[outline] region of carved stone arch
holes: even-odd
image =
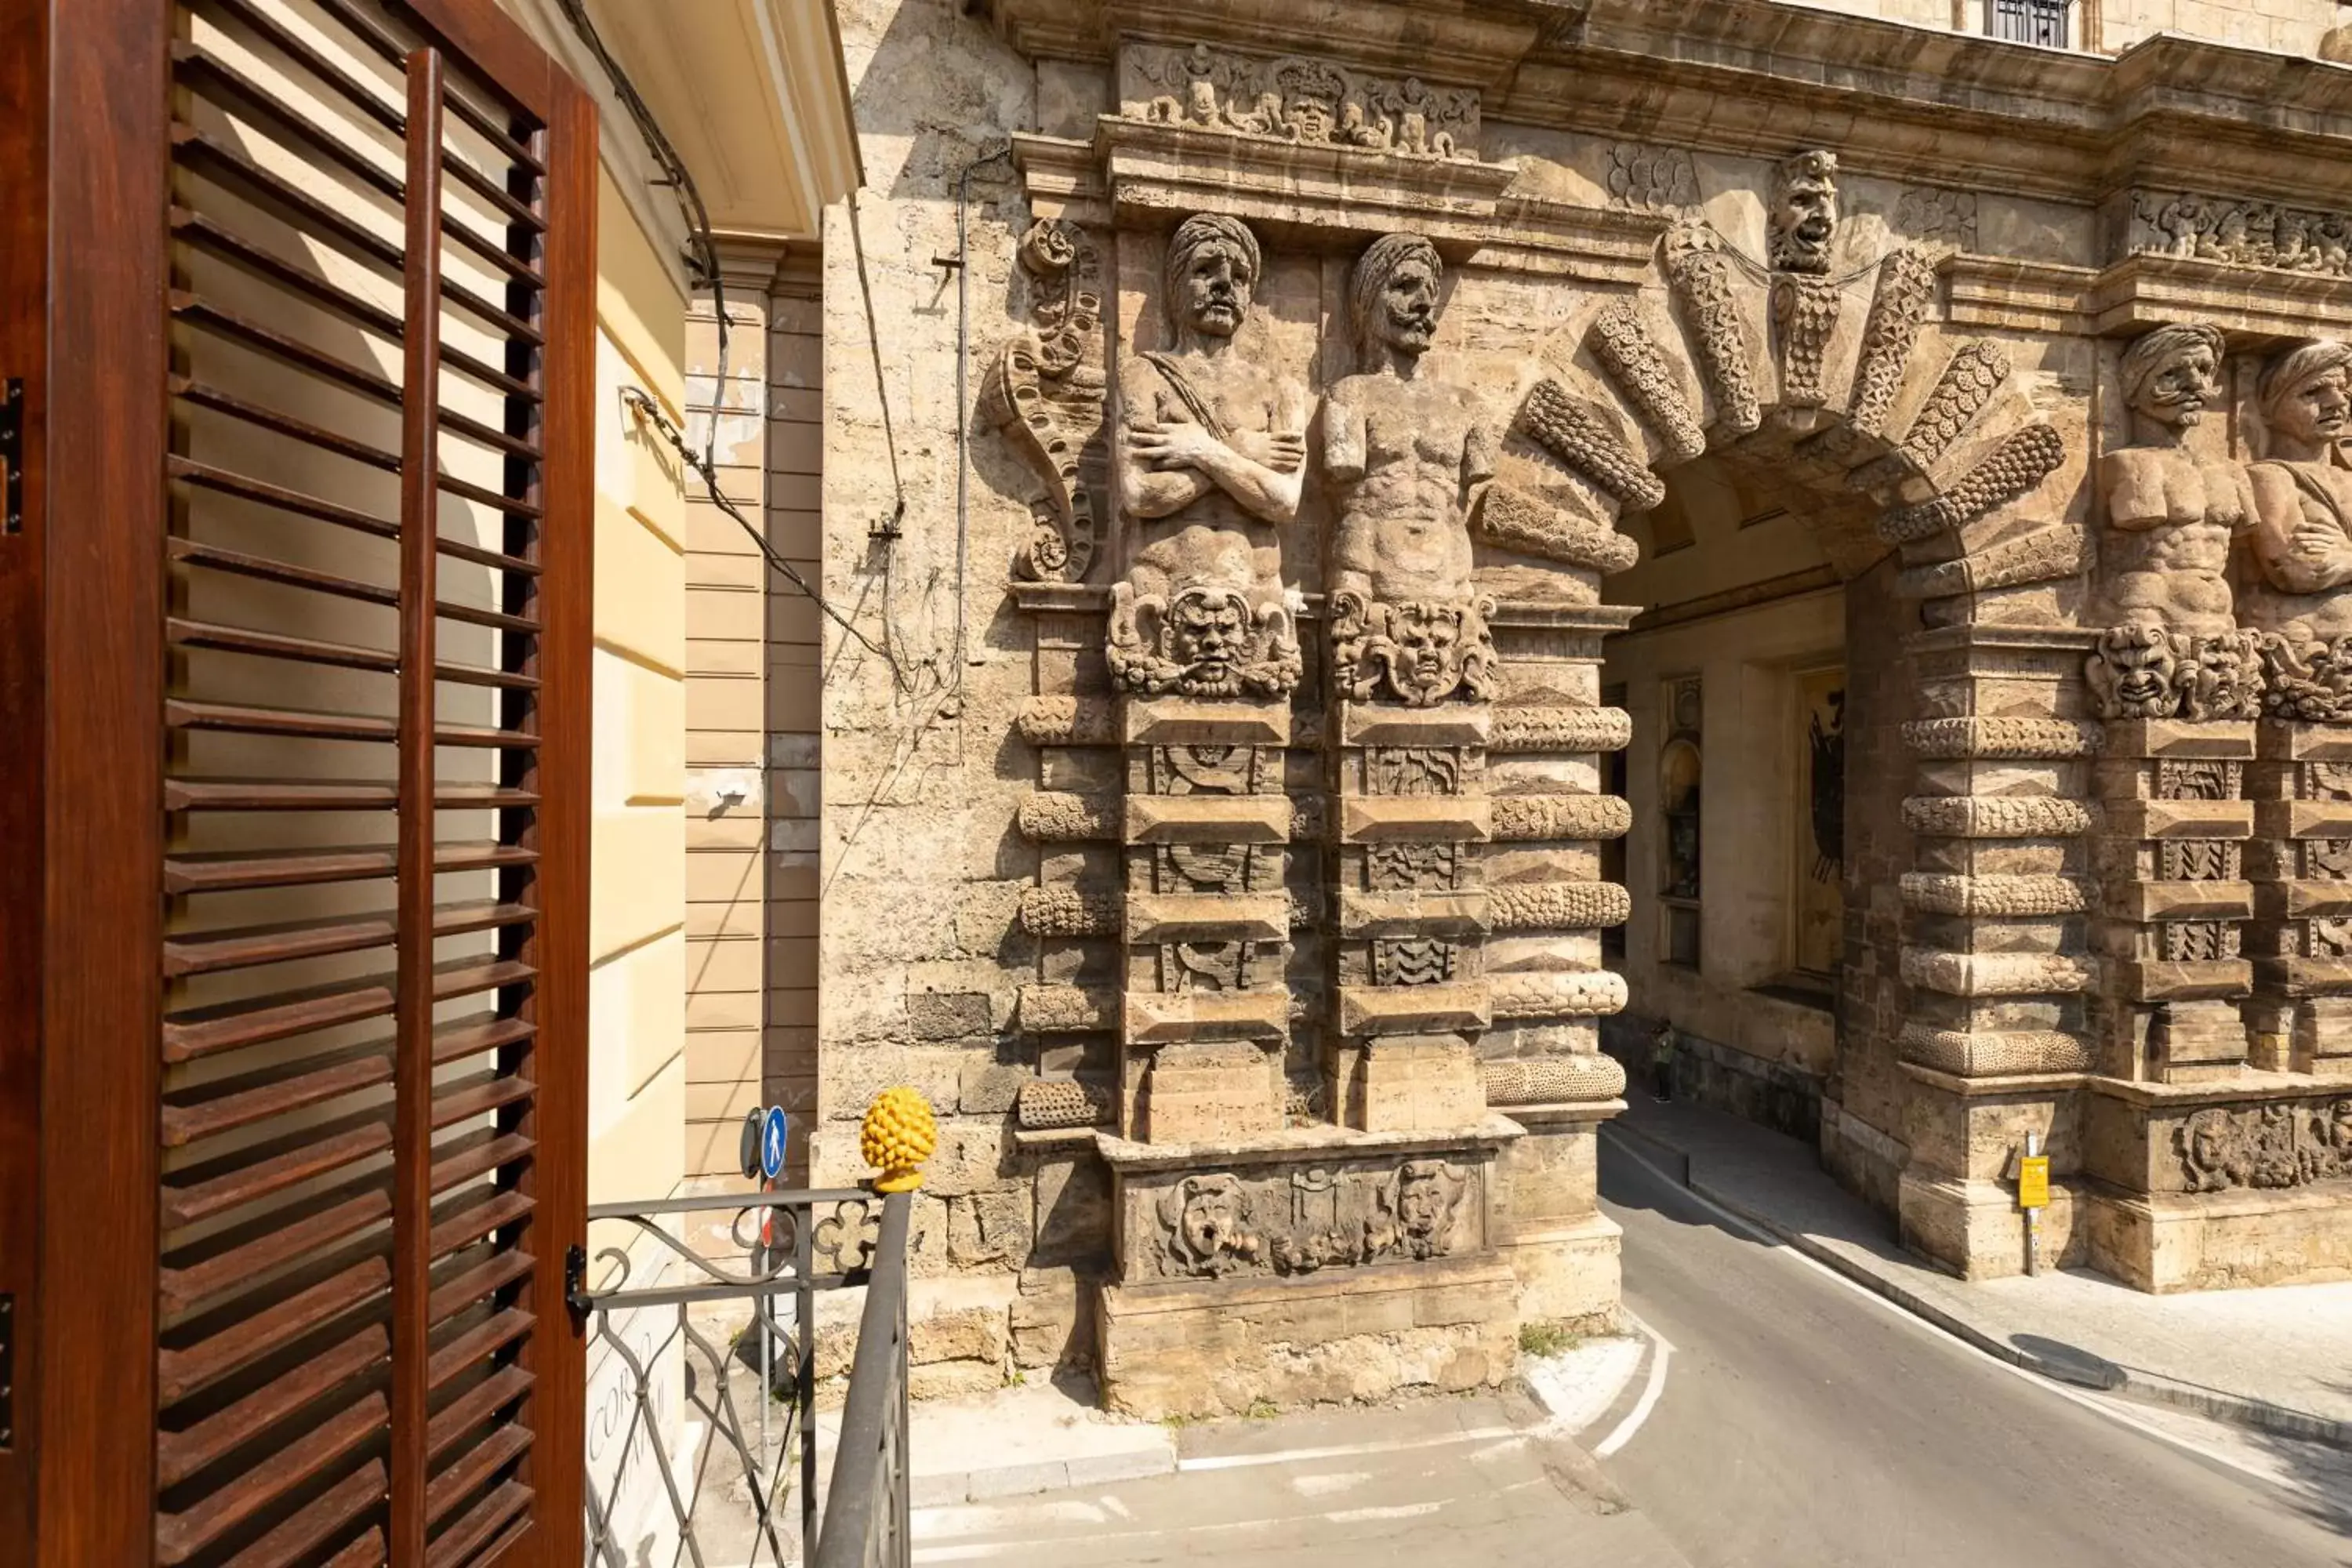
[[[1553,533],[1604,532],[1664,499],[1664,475],[1705,454],[1805,492],[1826,556],[1850,580],[1895,550],[1902,561],[1897,592],[1920,602],[1927,626],[2001,618],[2000,591],[2079,577],[2085,569],[2084,527],[2077,500],[2085,469],[2082,431],[2070,440],[2036,405],[2010,348],[1950,326],[1938,308],[1937,257],[1926,247],[1902,247],[1839,278],[1773,274],[1698,222],[1665,235],[1649,277],[1635,293],[1589,299],[1540,349],[1541,372],[1517,410],[1504,477],[1507,490],[1524,491],[1559,513]],[[1484,542],[1552,560],[1520,508]],[[2032,619],[2074,618],[2081,595],[2071,589],[2033,608]]]

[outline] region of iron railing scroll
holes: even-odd
[[[897,1384],[903,1391],[906,1198],[852,1189],[756,1193],[590,1206],[593,1266],[583,1247],[570,1252],[571,1303],[587,1335],[591,1381],[585,1500],[588,1562],[595,1567],[759,1568],[808,1560],[802,1545],[817,1539],[818,1458],[815,1442],[817,1294],[888,1277],[898,1302]],[[867,1361],[861,1336],[849,1397],[855,1409]]]
[[[907,1242],[912,1195],[905,1190],[884,1196],[878,1241],[867,1286],[831,1479],[813,1568],[908,1568],[911,1562],[909,1515]]]

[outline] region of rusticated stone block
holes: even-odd
[[[1495,752],[1557,752],[1573,753],[1621,751],[1632,742],[1632,717],[1622,709],[1530,705],[1501,705],[1493,710],[1493,731],[1488,747]]]
[[[1624,978],[1608,971],[1536,971],[1491,974],[1487,977],[1494,1017],[1516,1019],[1603,1016],[1622,1012],[1629,997]]]
[[[2088,756],[2097,753],[2105,743],[2105,732],[2098,724],[2066,720],[1995,716],[1912,721],[1901,726],[1905,742],[1917,757],[1932,759],[2053,759]]]
[[[2091,821],[2089,807],[2074,800],[2041,796],[1939,795],[1909,797],[1903,803],[1904,824],[1915,833],[1930,836],[1971,838],[2010,838],[2073,837],[2088,831]]]
[[[1116,892],[1069,886],[1025,888],[1021,896],[1021,923],[1033,937],[1073,938],[1115,934],[1121,929],[1123,900]]]
[[[1633,538],[1589,524],[1510,487],[1498,483],[1489,486],[1471,522],[1475,534],[1499,548],[1607,574],[1625,572],[1639,562],[1639,546]]]
[[[2060,953],[1978,953],[1905,947],[1900,955],[1901,977],[1906,984],[1956,996],[2062,994],[2087,991],[2095,985],[2097,970],[2094,960]]]
[[[1620,926],[1631,919],[1631,895],[1622,885],[1606,882],[1546,882],[1505,885],[1489,889],[1494,925],[1497,930],[1572,930]]]
[[[1906,1023],[1898,1046],[1902,1059],[1937,1070],[1967,1077],[2086,1071],[2093,1064],[2089,1044],[2077,1036],[2057,1031],[1978,1032],[1940,1029],[1916,1022]]]
[[[1900,881],[1905,902],[1912,908],[1942,914],[2000,917],[2034,916],[2082,912],[2086,907],[2086,894],[2081,879],[2064,876],[1969,876],[1927,873],[1906,873]]]
[[[1016,1017],[1022,1032],[1034,1034],[1068,1033],[1110,1029],[1117,1026],[1118,1004],[1116,994],[1107,988],[1054,984],[1035,984],[1021,987]]]
[[[1029,1131],[1045,1131],[1097,1125],[1110,1119],[1110,1100],[1100,1087],[1075,1079],[1030,1079],[1020,1086],[1017,1098],[1019,1125]]]
[[[1026,839],[1040,843],[1111,840],[1119,837],[1120,805],[1117,798],[1046,791],[1024,799],[1017,810],[1017,828]]]
[[[1113,706],[1108,700],[1061,695],[1031,697],[1024,705],[1016,724],[1022,736],[1033,745],[1108,746],[1118,743]]]
[[[1626,1082],[1624,1068],[1611,1057],[1594,1055],[1553,1057],[1492,1061],[1484,1064],[1484,1078],[1486,1103],[1498,1108],[1612,1100],[1622,1094]]]

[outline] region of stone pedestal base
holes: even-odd
[[[1580,1219],[1522,1232],[1497,1248],[1519,1284],[1517,1315],[1521,1321],[1558,1324],[1578,1333],[1615,1332],[1621,1326],[1621,1226],[1597,1211]]]
[[[1469,1044],[1456,1034],[1381,1037],[1339,1048],[1349,1066],[1332,1075],[1344,1125],[1367,1132],[1402,1132],[1470,1125],[1484,1118],[1486,1102],[1478,1057]]]
[[[2089,1201],[2088,1231],[2092,1266],[2139,1289],[2158,1292],[2324,1282],[2352,1279],[2352,1180],[2281,1191],[2245,1190],[2142,1196],[2097,1194]]]
[[[1972,1280],[2021,1275],[2026,1271],[2024,1218],[2011,1184],[1982,1180],[1938,1180],[1906,1172],[1898,1186],[1901,1243]],[[2081,1183],[2053,1181],[2050,1206],[2042,1211],[2039,1243],[2043,1268],[2080,1265],[2090,1257],[2083,1223],[2084,1198]]]
[[[1200,1279],[1108,1286],[1098,1310],[1102,1394],[1110,1407],[1146,1418],[1244,1413],[1263,1401],[1283,1405],[1380,1399],[1408,1390],[1458,1392],[1501,1384],[1516,1370],[1520,1283],[1510,1266],[1490,1256],[1323,1272],[1278,1279]]]

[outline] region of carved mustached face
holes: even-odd
[[[2304,381],[2273,405],[2269,414],[2280,434],[2306,446],[2320,447],[2343,438],[2347,422],[2352,419],[2352,372],[2340,365],[2329,368]]]
[[[1230,338],[1240,330],[1252,303],[1255,276],[1247,258],[1235,247],[1222,240],[1213,240],[1199,246],[1191,258],[1182,280],[1184,317],[1194,331],[1205,337]]]
[[[1201,695],[1238,690],[1239,668],[1245,657],[1250,618],[1247,604],[1239,594],[1229,589],[1196,588],[1179,593],[1170,610],[1171,658],[1185,670],[1185,685]]]
[[[2227,1111],[2207,1110],[2193,1116],[2189,1124],[2189,1163],[2199,1170],[2209,1172],[2221,1172],[2230,1162],[2231,1125]]]
[[[1823,272],[1829,269],[1831,247],[1840,217],[1840,195],[1832,171],[1813,166],[1810,160],[1801,159],[1783,170],[1776,184],[1774,207],[1770,216],[1771,264],[1785,270],[1811,273]]]
[[[1430,349],[1437,323],[1438,280],[1425,261],[1417,257],[1409,257],[1395,266],[1382,289],[1376,313],[1375,328],[1385,343],[1416,356]]]
[[[2132,404],[2135,411],[2158,423],[2185,427],[2199,424],[2204,410],[2221,391],[2219,357],[2203,342],[2185,346],[2168,356],[2139,390]]]

